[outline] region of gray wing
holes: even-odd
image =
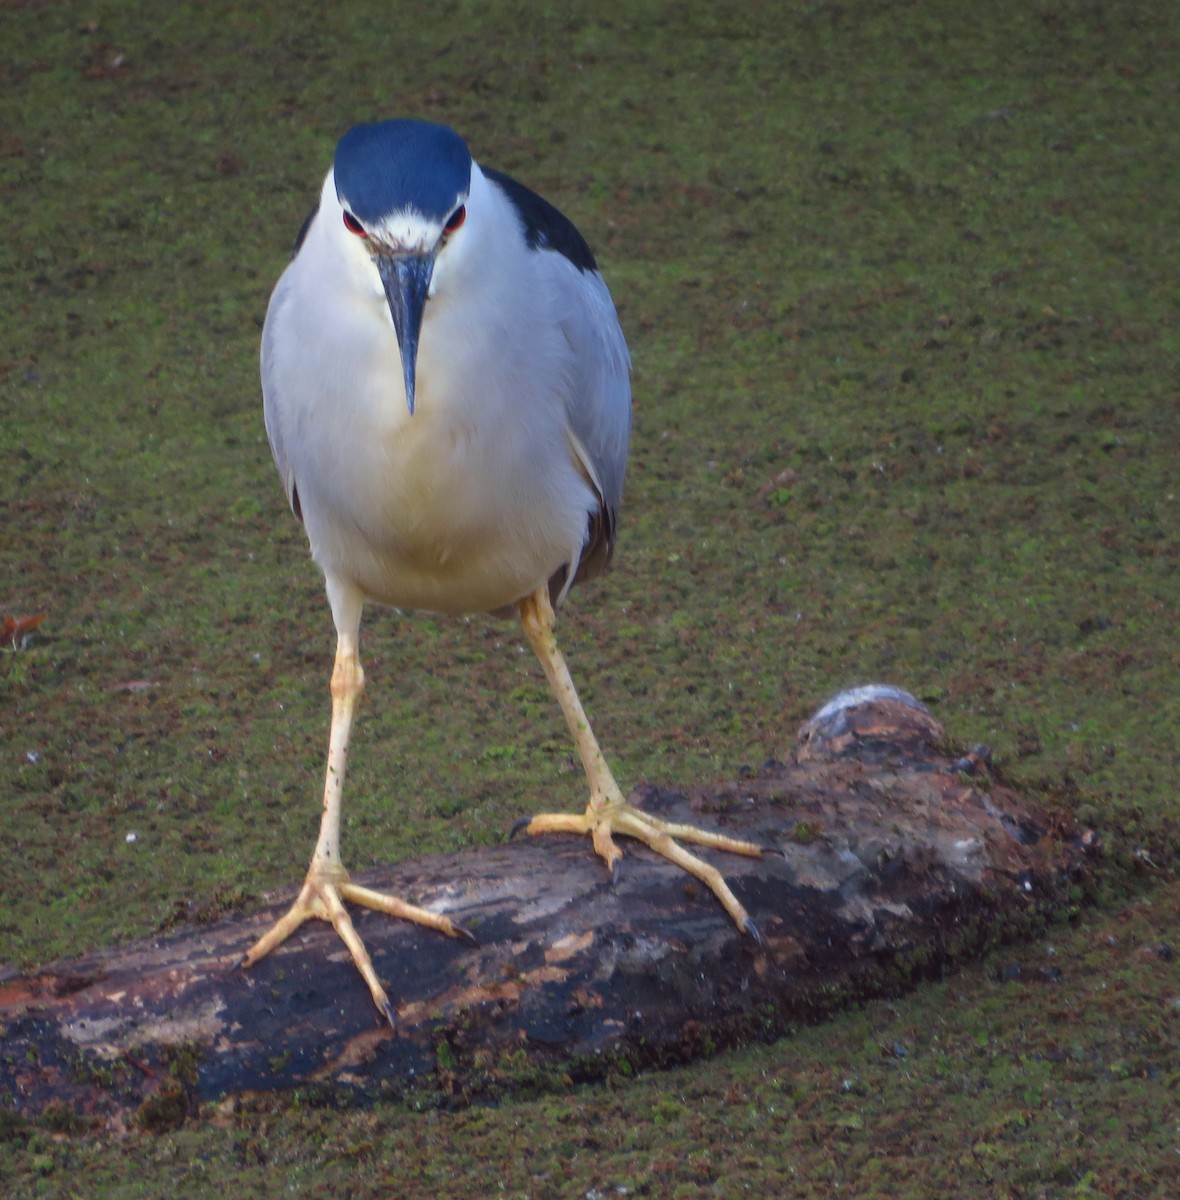
[[[631,417],[630,357],[611,297],[587,243],[572,222],[549,202],[508,175],[482,165],[479,170],[500,190],[515,210],[527,247],[552,256],[561,328],[571,349],[572,376],[566,398],[571,450],[600,501],[598,511],[591,516],[580,558],[571,578],[566,568],[549,582],[555,599],[561,598],[573,582],[593,577],[605,569],[613,552],[626,463]]]
[[[291,268],[319,211],[318,201],[303,222],[298,232],[292,252],[292,262],[280,277],[271,295],[263,330],[260,352],[260,370],[264,404],[264,421],[273,457],[281,477],[290,507],[297,518],[302,521],[303,515],[292,469],[284,447],[283,430],[281,418],[282,406],[276,369],[275,338],[283,307],[291,285]]]
[[[626,464],[631,420],[630,357],[611,297],[600,274],[596,270],[578,272],[573,284],[579,292],[578,303],[569,306],[561,319],[562,329],[571,346],[577,371],[566,402],[573,450],[600,499],[598,512],[591,517],[580,561],[570,583],[593,577],[606,568],[613,553]]]
[[[264,422],[273,457],[282,480],[289,504],[296,517],[302,521],[303,517],[292,468],[285,449],[283,437],[282,406],[277,376],[274,339],[289,286],[289,267],[277,283],[269,303],[261,341],[260,370],[264,404]]]

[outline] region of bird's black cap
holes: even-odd
[[[364,223],[374,223],[400,210],[413,209],[426,218],[445,221],[469,193],[472,159],[465,141],[447,126],[413,120],[394,120],[355,126],[339,140],[335,153],[334,172],[337,195],[343,205]]]

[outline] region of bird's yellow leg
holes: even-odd
[[[239,966],[251,967],[313,917],[329,921],[348,948],[370,990],[375,1004],[393,1025],[393,1010],[372,964],[371,959],[344,906],[345,900],[433,928],[451,936],[471,936],[447,917],[351,882],[339,854],[342,799],[351,726],[364,683],[355,634],[343,633],[339,637],[331,683],[332,717],[320,833],[305,881],[292,907],[247,951]]]
[[[555,617],[546,587],[521,600],[519,607],[523,629],[543,667],[576,744],[591,789],[590,800],[583,814],[544,814],[533,817],[523,828],[530,835],[552,832],[590,833],[594,848],[614,873],[622,854],[611,835],[620,834],[636,838],[701,881],[713,891],[740,929],[757,934],[746,912],[718,870],[677,843],[683,841],[758,858],[762,852],[758,845],[685,824],[667,822],[643,812],[625,799],[612,774],[586,716],[553,632]]]

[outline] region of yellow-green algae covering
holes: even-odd
[[[63,1112],[36,1124],[0,1114],[0,1191],[11,1197],[724,1197],[1164,1197],[1180,1193],[1180,970],[1176,966],[1180,559],[1177,230],[1180,207],[1180,9],[1169,0],[825,3],[221,3],[7,2],[0,13],[0,617],[48,613],[25,647],[0,652],[0,960],[19,968],[248,905],[300,877],[314,836],[333,631],[319,581],[273,472],[262,426],[255,357],[264,305],[341,132],[356,120],[411,114],[454,124],[481,158],[541,190],[576,220],[599,255],[635,354],[635,434],[616,569],[571,597],[562,642],[620,779],[677,783],[729,774],[789,749],[796,724],[841,685],[882,678],[916,691],[962,743],[987,742],[1018,786],[1097,828],[1105,850],[1096,903],[1029,943],[893,1003],[876,1003],[784,1040],[671,1071],[614,1074],[592,1086],[522,1078],[495,1107],[385,1105],[338,1112],[316,1093],[193,1113],[173,1105],[123,1135]],[[370,613],[362,645],[369,679],[346,801],[345,851],[354,867],[498,839],[519,814],[580,802],[581,780],[558,716],[513,624]]]

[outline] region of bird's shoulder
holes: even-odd
[[[569,260],[580,272],[597,272],[597,263],[588,244],[573,222],[552,204],[537,193],[505,173],[481,165],[481,172],[510,202],[520,222],[526,244],[533,250],[552,250]]]
[[[307,236],[308,232],[320,209],[320,203],[318,200],[314,206],[304,219],[297,233],[292,251],[292,257],[298,254]]]

